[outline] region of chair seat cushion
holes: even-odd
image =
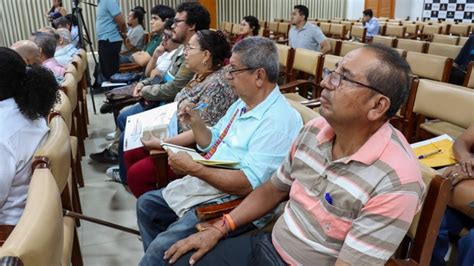
[[[77,162],[76,161],[77,151],[78,145],[78,141],[77,137],[73,136],[71,136],[70,139],[71,150],[73,163]]]
[[[285,93],[284,96],[288,99],[290,99],[297,102],[305,101],[309,100],[305,98],[297,93]]]
[[[433,134],[438,136],[440,135],[447,134],[452,137],[455,138],[459,137],[466,129],[444,121],[437,120],[435,121],[431,121],[424,123],[422,123],[419,127]]]

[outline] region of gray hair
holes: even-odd
[[[72,39],[70,31],[64,28],[59,28],[61,29],[57,29],[56,32],[60,37],[63,41],[63,45],[67,45],[71,43]]]
[[[48,59],[54,57],[57,42],[55,36],[55,35],[48,33],[39,31],[32,34],[32,41],[35,42],[42,51],[43,55]]]
[[[236,44],[232,50],[232,53],[238,54],[240,57],[241,63],[244,67],[256,69],[260,68],[264,69],[270,82],[275,83],[277,82],[279,73],[279,60],[278,51],[276,46],[272,40],[258,36],[246,38]]]

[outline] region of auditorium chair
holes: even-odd
[[[440,25],[424,25],[420,32],[421,32],[419,36],[422,40],[426,41],[430,41],[433,37],[434,34],[441,34],[442,32],[442,26]]]
[[[331,51],[328,53],[331,54],[336,55],[340,53],[340,50],[342,42],[341,40],[337,40],[332,38],[327,38],[331,46]]]
[[[284,93],[292,93],[293,99],[299,101],[303,101],[314,98],[318,93],[316,83],[316,78],[320,68],[321,58],[322,54],[318,52],[301,48],[297,48],[295,51],[291,77],[292,77],[290,82],[280,86],[280,90]]]
[[[464,37],[468,37],[471,30],[471,25],[467,24],[452,24],[450,28],[450,34],[459,36]]]
[[[322,22],[320,24],[319,22],[319,27],[324,34],[326,36],[330,34],[330,33],[331,24],[330,23]]]
[[[354,22],[346,21],[342,21],[341,24],[345,26],[346,30],[346,37],[348,33],[351,32],[352,27],[353,23]]]
[[[411,74],[410,80],[411,78],[410,85],[407,99],[402,104],[396,114],[389,120],[391,124],[401,132],[402,132],[406,139],[407,139],[410,144],[414,135],[414,127],[412,122],[413,118],[412,112],[414,103],[416,96],[416,92],[418,85],[419,79]]]
[[[470,62],[467,68],[467,72],[465,77],[464,86],[469,88],[474,89],[474,75],[473,70],[474,66],[474,62]]]
[[[332,37],[331,38],[344,40],[346,36],[347,32],[346,30],[346,26],[341,24],[331,24],[328,37]]]
[[[410,22],[411,23],[406,23],[402,24],[404,25],[406,29],[405,33],[405,37],[404,38],[412,39],[416,39],[418,36],[418,32],[421,26],[416,24],[414,24]]]
[[[270,33],[276,34],[274,33],[276,33],[278,29],[278,24],[280,23],[276,22],[271,22],[267,23],[267,29],[269,32]]]
[[[406,235],[394,257],[389,260],[385,265],[388,266],[410,266],[421,265],[419,266],[429,265],[441,222],[444,215],[444,211],[450,195],[451,187],[450,180],[441,177],[433,170],[420,164],[422,171],[422,177],[426,187],[426,195],[423,201],[421,210],[416,214]]]
[[[454,59],[456,58],[461,50],[461,46],[438,43],[436,43],[432,42],[428,44],[428,48],[427,53],[430,54],[443,56],[448,57]]]
[[[280,72],[279,77],[280,75],[280,81],[284,83],[288,83],[291,79],[292,65],[293,65],[294,57],[295,50],[289,46],[281,44],[276,44],[278,51],[279,58]]]
[[[327,68],[331,70],[335,70],[336,68],[336,63],[340,62],[341,61],[343,57],[329,54],[326,54],[321,56],[321,66],[318,73],[316,77],[317,90],[318,94],[314,97],[317,98],[321,95],[319,95],[323,89],[320,85],[323,79],[322,74],[324,68]]]
[[[365,43],[366,41],[366,37],[367,29],[362,26],[356,26],[355,23],[352,27],[350,35],[351,39],[354,39],[361,42],[361,43]]]
[[[460,37],[460,39],[458,45],[461,46],[461,47],[465,45],[465,44],[469,38],[470,37]]]
[[[342,41],[339,53],[337,55],[342,57],[346,55],[347,53],[351,51],[365,46],[365,43],[354,42],[346,41]]]
[[[425,78],[443,82],[448,82],[453,62],[453,59],[447,57],[435,55],[412,52],[408,51],[406,59],[410,66],[413,74],[421,78]]]
[[[278,24],[278,28],[275,34],[275,37],[280,38],[278,37],[283,37],[285,39],[289,38],[288,37],[288,33],[290,29],[291,25],[290,23],[282,22]]]
[[[383,44],[389,47],[394,47],[396,38],[392,37],[383,36],[379,35],[373,36],[372,43],[378,43]]]
[[[86,76],[86,67],[84,64],[85,61],[78,55],[74,55],[72,63],[76,68],[77,75],[75,76],[77,84],[77,114],[73,114],[77,117],[77,122],[79,127],[82,134],[83,141],[88,137],[88,128],[87,130],[88,118],[87,109],[85,104],[86,100],[87,85]],[[85,155],[84,153],[81,155]]]
[[[63,209],[80,212],[79,196],[76,185],[72,178],[71,171],[71,148],[70,143],[69,130],[65,121],[59,112],[52,112],[48,118],[50,131],[46,141],[35,153],[34,157],[48,163],[55,179],[58,188],[61,194],[61,200]],[[65,217],[63,225],[64,235],[63,262],[72,262],[73,265],[82,265],[82,259],[75,221],[72,217]]]
[[[419,80],[412,112],[411,124],[415,129],[415,136],[416,140],[421,140],[444,134],[447,134],[454,138],[456,138],[468,128],[470,124],[474,123],[474,90],[464,87],[436,81],[424,79]]]
[[[406,33],[406,28],[405,26],[393,25],[387,25],[385,32],[385,36],[401,38],[404,38]]]
[[[426,50],[428,43],[424,41],[420,41],[407,39],[397,39],[395,43],[395,47],[398,48],[403,49],[409,52],[411,51],[412,52],[424,53]]]
[[[448,35],[440,34],[434,34],[433,36],[432,43],[437,43],[453,45],[457,45],[459,42],[459,36]]]
[[[83,113],[85,117],[86,124],[89,124],[89,119],[87,103],[87,96],[89,88],[91,84],[89,65],[88,61],[87,52],[83,49],[79,49],[78,55],[80,56],[82,60],[83,69],[84,75],[83,73],[83,78],[78,85],[78,88],[82,88],[83,92],[82,96],[79,99],[79,101],[82,101],[83,107]],[[87,132],[87,126],[86,128],[86,134]]]
[[[24,211],[18,223],[4,244],[0,249],[0,265],[10,266],[44,266],[61,265],[63,253],[63,214],[59,190],[48,164],[44,162],[33,160],[33,171],[29,187]]]

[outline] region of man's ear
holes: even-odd
[[[255,77],[256,81],[256,84],[258,88],[263,87],[264,81],[266,78],[266,73],[264,69],[260,68],[255,71],[256,73]]]
[[[377,95],[372,98],[372,100],[368,103],[372,106],[367,115],[368,120],[370,121],[374,121],[378,120],[386,114],[391,105],[391,102],[389,98],[385,96],[381,95]]]

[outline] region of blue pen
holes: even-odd
[[[442,151],[443,150],[439,149],[435,151],[434,151],[418,156],[418,159],[423,159],[436,154],[442,152]]]
[[[331,205],[333,205],[333,199],[331,197],[329,192],[326,192],[325,195],[325,200]]]
[[[191,109],[196,110],[201,110],[208,107],[209,105],[207,103],[203,102],[193,108]]]

